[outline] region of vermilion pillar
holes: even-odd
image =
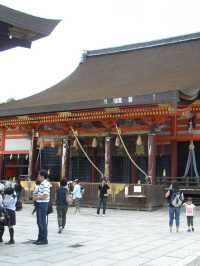
[[[149,134],[148,137],[148,176],[150,179],[152,184],[155,184],[156,182],[156,151],[155,134]]]
[[[172,177],[176,178],[177,176],[177,143],[176,141],[172,141],[171,144],[171,177]]]
[[[136,184],[137,184],[138,180],[138,178],[136,174],[137,170],[134,164],[132,162],[131,164],[131,183]]]
[[[111,147],[111,137],[107,136],[106,138],[105,136],[105,166],[104,173],[105,177],[111,178],[112,170],[112,162]]]
[[[39,134],[36,130],[32,130],[32,136],[31,149],[29,153],[29,166],[28,173],[29,177],[32,177],[30,178],[35,179],[37,175],[36,163],[37,157],[37,144],[38,142]]]
[[[61,178],[68,178],[69,176],[69,155],[70,157],[69,152],[70,150],[69,145],[69,141],[68,137],[67,137],[63,139],[62,150],[62,155],[61,172]]]

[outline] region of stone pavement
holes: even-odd
[[[196,266],[200,266],[200,227],[200,209],[197,210],[197,214],[195,218],[195,233],[187,233],[184,214],[182,214],[181,225],[181,229],[179,233],[169,233],[168,228],[168,214],[166,208],[151,212],[136,211],[116,210],[108,210],[106,217],[97,217],[94,209],[83,208],[81,214],[73,215],[73,208],[70,208],[67,219],[67,227],[61,235],[57,233],[56,213],[51,214],[49,218],[49,246],[35,246],[28,241],[36,238],[37,232],[35,217],[31,215],[32,205],[25,205],[23,210],[17,213],[16,240],[16,244],[12,246],[8,246],[4,244],[0,244],[0,266],[13,266],[17,265],[26,266],[70,265],[91,266],[101,266],[108,265],[125,266],[129,265],[160,266],[168,265],[173,266],[180,266],[185,265]],[[8,233],[7,229],[3,240],[8,240]]]

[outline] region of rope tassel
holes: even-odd
[[[74,127],[70,127],[73,134],[76,140],[78,145],[85,156],[91,164],[97,171],[102,177],[103,175],[103,174],[100,169],[96,166],[90,158],[80,142],[77,136],[78,136],[77,130],[76,132],[73,128]]]
[[[134,166],[145,176],[146,180],[148,180],[148,176],[146,172],[138,166],[138,165],[133,159],[128,151],[128,150],[122,138],[120,130],[117,125],[116,123],[115,127],[116,125],[116,129],[121,142],[123,147],[124,147],[124,149],[127,155]]]

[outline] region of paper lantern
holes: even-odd
[[[136,142],[136,143],[138,146],[142,145],[142,139],[140,135],[138,135]]]
[[[96,137],[94,137],[92,141],[92,148],[96,148],[98,144]]]
[[[121,143],[120,140],[119,136],[117,136],[115,140],[115,146],[118,147],[119,147]]]

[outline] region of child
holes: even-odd
[[[188,232],[191,232],[191,229],[194,233],[193,220],[194,212],[194,208],[196,207],[192,202],[192,198],[190,197],[189,196],[187,200],[183,205],[186,209],[187,224],[188,226]]]

